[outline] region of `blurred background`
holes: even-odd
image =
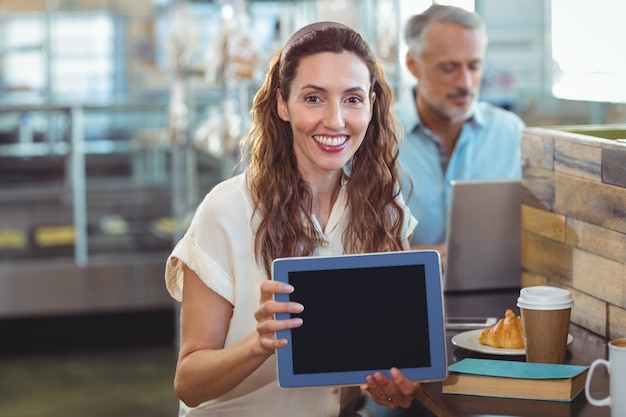
[[[180,237],[200,199],[219,181],[232,175],[239,141],[249,127],[249,111],[254,93],[262,81],[268,59],[297,28],[316,20],[336,20],[350,25],[363,34],[383,60],[389,78],[397,92],[413,83],[403,66],[405,50],[401,31],[408,16],[423,11],[433,1],[413,0],[218,0],[212,1],[124,0],[0,0],[0,415],[10,417],[43,416],[171,416],[177,414],[177,402],[171,388],[176,356],[177,306],[167,294],[163,280],[165,258]],[[610,0],[461,0],[440,2],[475,10],[484,17],[490,35],[482,98],[518,113],[528,126],[546,126],[626,123],[626,60],[620,44],[626,37],[626,28],[619,19],[626,14],[626,3]]]

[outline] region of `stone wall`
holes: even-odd
[[[572,321],[591,331],[607,338],[626,337],[626,143],[562,130],[532,127],[524,130],[522,148],[523,183],[522,216],[522,286],[539,285],[553,285],[570,289],[574,295],[575,306],[572,312]]]

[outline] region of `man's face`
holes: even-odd
[[[486,50],[486,40],[483,34],[471,30],[460,26],[444,23],[435,23],[426,35],[426,40],[420,57],[407,56],[407,66],[411,72],[418,80],[418,108],[427,107],[429,112],[434,112],[445,118],[457,121],[466,120],[471,114],[473,105],[478,98],[483,71],[483,63]]]

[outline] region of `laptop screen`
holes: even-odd
[[[444,270],[444,292],[509,288],[520,288],[521,281],[521,180],[517,179],[494,180],[460,180],[451,182],[452,195],[449,209],[446,242],[446,264]]]

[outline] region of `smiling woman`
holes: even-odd
[[[252,111],[253,125],[243,145],[243,155],[249,162],[244,173],[218,184],[199,206],[188,230],[167,260],[166,283],[171,295],[181,302],[181,344],[174,389],[181,400],[181,415],[300,416],[356,417],[365,402],[358,387],[313,387],[302,390],[284,390],[277,383],[275,351],[286,345],[286,339],[276,337],[276,331],[300,327],[302,319],[276,319],[276,314],[299,312],[306,308],[298,302],[275,301],[275,295],[295,291],[292,286],[272,280],[271,265],[275,258],[373,252],[397,251],[408,248],[408,239],[417,223],[401,198],[399,167],[396,163],[399,144],[396,134],[399,130],[392,112],[393,92],[371,48],[359,34],[347,26],[333,22],[317,22],[296,32],[272,61],[263,85],[255,96]],[[383,397],[377,385],[371,392],[389,407],[405,406],[416,387],[405,379],[403,391],[391,382]]]

